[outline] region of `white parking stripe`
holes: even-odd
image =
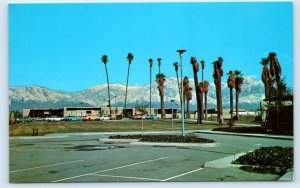
[[[83,160],[75,160],[77,161],[72,161],[63,163],[59,163],[55,164],[42,166],[29,168],[25,169],[16,170],[12,171],[10,171],[10,173],[14,173],[24,171],[31,170],[35,169],[48,167],[61,165],[66,164],[80,162],[85,161]]]
[[[179,177],[192,173],[203,169],[204,168],[199,168],[188,172],[177,175],[166,179],[162,180],[164,182],[169,180],[174,179],[178,177]]]
[[[141,180],[156,181],[163,181],[160,179],[155,179],[147,178],[135,177],[121,176],[107,175],[95,174],[91,174],[89,175],[99,176],[108,177],[119,178],[130,179]]]
[[[85,176],[98,173],[110,171],[123,168],[136,165],[146,163],[155,161],[165,159],[169,157],[167,156],[165,157],[163,157],[155,159],[144,161],[139,162],[127,165],[122,166],[109,169],[98,171],[90,173],[80,175],[67,178],[56,180],[55,181],[51,181],[52,183],[59,182],[67,180],[76,178]]]

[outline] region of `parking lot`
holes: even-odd
[[[251,173],[241,170],[237,167],[215,168],[209,168],[203,167],[205,163],[218,159],[253,150],[265,146],[293,146],[293,141],[289,140],[249,137],[195,133],[198,136],[213,139],[218,143],[213,146],[177,146],[131,145],[127,143],[114,143],[101,140],[108,137],[111,133],[103,133],[49,135],[38,137],[10,137],[10,182],[14,183],[37,182],[53,183],[88,182],[137,182],[144,181],[149,182],[198,181],[272,181],[277,180],[280,176],[269,174],[263,174]]]

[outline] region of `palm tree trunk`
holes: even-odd
[[[239,93],[236,89],[236,120],[240,119],[239,118],[238,112],[239,108],[238,106],[239,102]]]
[[[164,95],[162,95],[160,96],[161,104],[161,118],[164,119],[165,119],[165,115],[164,102]]]
[[[186,99],[187,108],[186,113],[186,118],[189,119],[190,119],[190,108],[189,101],[190,100]]]
[[[218,73],[217,78],[217,84],[216,86],[217,90],[216,88],[217,94],[217,99],[218,115],[218,121],[221,126],[224,122],[223,117],[222,100],[221,85],[221,78],[219,74],[221,73]]]
[[[195,66],[193,66],[194,80],[195,87],[196,93],[197,110],[197,124],[202,124],[202,114],[203,110],[202,105],[202,95],[199,90],[198,88],[197,90],[198,86],[198,80],[197,71]]]
[[[179,81],[178,72],[177,70],[176,72],[177,81],[178,85],[178,88],[180,100],[181,105],[182,105],[181,94],[181,90]]]
[[[207,93],[205,91],[205,120],[207,120]]]
[[[125,100],[125,104],[124,109],[125,113],[125,117],[127,117],[127,111],[126,113],[127,109],[126,111],[127,107],[127,96],[128,84],[129,76],[130,66],[130,62],[128,65],[127,81],[126,85]]]
[[[111,106],[110,93],[109,80],[107,68],[107,66],[105,63],[106,76],[107,80],[108,94],[108,102],[109,108],[110,118],[111,116]]]
[[[230,87],[230,107],[231,121],[233,117],[233,89],[234,88]]]
[[[216,88],[216,92],[217,106],[217,120],[219,123],[220,117],[220,112],[219,103],[220,105],[219,96],[218,83],[215,84]]]

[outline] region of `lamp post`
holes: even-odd
[[[178,54],[179,52],[180,59],[180,63],[181,79],[181,102],[182,100],[181,107],[181,120],[182,132],[182,136],[184,136],[184,107],[183,100],[184,102],[183,93],[183,86],[182,71],[183,73],[182,68],[182,54],[187,50],[177,50]]]
[[[171,104],[171,108],[172,112],[171,111],[172,115],[172,133],[173,131],[173,115],[174,117],[173,110],[173,102],[176,100],[172,99],[170,100]]]

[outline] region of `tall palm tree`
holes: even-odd
[[[160,70],[161,62],[161,58],[159,58],[157,59],[158,63],[159,73],[157,74],[160,74]]]
[[[218,115],[217,120],[218,118],[219,125],[222,125],[224,122],[223,115],[222,100],[221,83],[221,78],[223,75],[223,71],[222,67],[223,59],[222,57],[219,57],[218,60],[213,63],[214,65],[214,71],[213,73],[214,81],[216,88],[217,107]]]
[[[239,95],[241,92],[241,87],[243,83],[244,80],[243,75],[241,72],[242,71],[236,70],[234,72],[235,83],[236,97],[236,118],[238,121],[239,117],[238,114],[238,110],[239,108],[238,109],[239,99]]]
[[[270,72],[273,78],[275,75],[276,82],[278,87],[279,83],[280,84],[281,68],[281,67],[278,60],[275,52],[270,52],[268,57],[270,64]]]
[[[149,111],[150,115],[152,111],[151,110],[151,105],[152,101],[151,98],[152,90],[151,92],[152,82],[152,71],[153,61],[150,57],[149,61],[150,67],[150,113]]]
[[[262,61],[260,62],[263,66],[262,72],[262,76],[261,77],[265,87],[265,99],[269,99],[271,95],[271,92],[270,91],[273,84],[273,80],[269,69],[267,65],[268,65],[269,62],[267,58],[262,58]]]
[[[188,77],[186,75],[183,80],[183,86],[184,96],[184,100],[183,104],[186,104],[187,105],[186,110],[186,117],[187,119],[190,118],[190,113],[189,102],[188,97],[189,99],[189,93],[190,89]]]
[[[227,82],[227,84],[230,90],[230,107],[231,121],[233,118],[233,88],[235,88],[235,80],[233,71],[230,70],[229,73],[226,74],[229,75]]]
[[[128,86],[129,74],[131,62],[132,62],[134,57],[132,53],[128,53],[127,57],[128,63],[128,68],[127,77],[126,90],[125,95],[125,99],[124,114],[126,118],[127,116],[127,111],[126,113],[127,109],[126,111],[127,107],[127,94]]]
[[[107,55],[103,55],[101,59],[102,63],[104,63],[106,72],[107,85],[108,97],[108,104],[110,116],[111,118],[111,107],[110,94],[109,79],[107,68],[108,57]]]
[[[165,117],[164,99],[164,89],[165,75],[162,73],[160,73],[156,75],[156,80],[158,87],[160,97],[161,105],[161,118],[164,119]]]
[[[191,63],[193,67],[194,81],[196,93],[197,109],[197,124],[201,124],[202,122],[202,111],[203,113],[202,104],[201,97],[198,87],[198,77],[197,73],[199,70],[199,63],[198,65],[196,57],[191,57]]]
[[[205,96],[204,99],[205,97],[205,103],[204,101],[205,105],[205,120],[207,120],[207,96],[209,84],[209,82],[205,80],[203,84],[203,92]]]
[[[179,68],[178,62],[175,62],[173,65],[175,68],[177,80],[178,88],[179,93],[180,103],[182,103],[181,98],[181,89],[179,81],[178,72],[178,66]]]

